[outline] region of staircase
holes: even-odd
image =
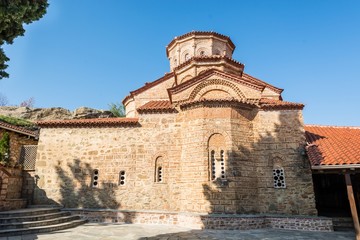
[[[0,237],[9,236],[15,236],[29,234],[33,234],[49,232],[71,228],[72,228],[85,223],[85,220],[81,220],[79,216],[73,216],[68,212],[63,212],[58,208],[29,208],[25,209],[21,209],[17,210],[0,212]]]
[[[334,217],[332,218],[333,222],[333,225],[334,231],[354,231],[354,227],[353,220],[351,217]]]

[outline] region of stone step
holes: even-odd
[[[60,208],[28,208],[24,209],[14,210],[0,212],[0,218],[7,218],[16,217],[29,216],[40,215],[44,214],[55,213],[60,211]]]
[[[61,208],[60,209],[64,207],[61,205],[27,205],[27,208],[59,208],[57,209]]]
[[[68,212],[56,212],[54,213],[50,213],[38,215],[19,216],[13,217],[0,217],[0,224],[11,223],[23,222],[38,221],[52,219],[60,217],[68,216],[72,215]]]
[[[333,225],[334,231],[349,231],[354,230],[354,226],[353,221],[351,217],[334,217],[333,220]]]
[[[43,226],[54,225],[63,223],[68,222],[70,222],[74,220],[78,220],[81,218],[78,216],[62,216],[64,217],[59,217],[57,218],[44,220],[38,221],[22,222],[12,223],[0,224],[0,230],[10,229],[14,229],[29,228]]]
[[[35,234],[48,232],[57,231],[61,230],[75,227],[83,224],[87,222],[84,220],[79,220],[81,219],[77,220],[71,220],[73,221],[63,223],[45,226],[40,226],[28,228],[10,229],[0,230],[0,237],[12,236],[16,236],[28,234]]]

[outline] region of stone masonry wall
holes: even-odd
[[[141,114],[139,125],[135,127],[91,128],[45,128],[41,130],[36,165],[36,173],[39,177],[35,192],[35,204],[59,204],[69,208],[106,208],[138,211],[145,210],[204,213],[267,213],[309,215],[316,215],[310,168],[304,164],[299,152],[299,145],[304,144],[301,111],[260,111],[252,109],[213,105],[215,106],[191,107],[174,114]],[[215,134],[219,134],[223,140],[224,160],[225,164],[224,179],[211,179],[211,168],[209,148],[209,139]],[[285,170],[286,188],[274,189],[272,172],[274,167],[281,167]],[[163,168],[162,181],[156,182],[156,159],[161,159]],[[98,170],[98,186],[93,188],[94,170]],[[121,186],[119,178],[121,171],[125,171],[125,184]]]
[[[9,168],[0,166],[0,211],[17,209],[25,207],[26,200],[19,198],[21,197],[22,179],[22,170],[19,168]]]
[[[139,209],[156,210],[179,210],[177,198],[180,190],[180,186],[172,186],[178,181],[180,169],[179,164],[181,145],[179,141],[179,126],[175,121],[174,114],[151,114],[142,117],[140,123],[141,127],[87,128],[65,128],[41,129],[36,166],[36,173],[39,177],[35,192],[35,204],[60,204],[66,207],[128,209],[135,210]],[[165,165],[162,183],[155,182],[155,161],[159,156],[163,157]],[[92,187],[93,176],[96,168],[99,172],[98,187]],[[120,185],[119,176],[121,171],[125,171],[125,185]]]
[[[293,110],[285,111],[260,111],[254,120],[254,160],[258,182],[258,212],[263,213],[278,213],[282,212],[299,215],[316,215],[314,194],[310,167],[301,154],[301,150],[304,146],[305,142],[305,136],[303,128],[303,123],[301,111]],[[286,188],[274,188],[273,168],[283,168],[285,176]]]

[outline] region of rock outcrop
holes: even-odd
[[[0,115],[2,115],[19,118],[25,119],[31,121],[49,120],[72,119],[76,119],[99,118],[103,118],[114,117],[110,111],[99,110],[86,107],[81,107],[77,109],[72,112],[67,109],[59,107],[49,108],[30,108],[26,107],[6,106],[2,106],[0,109]]]

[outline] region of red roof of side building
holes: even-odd
[[[0,128],[1,128],[15,132],[19,133],[36,138],[38,137],[38,131],[29,130],[29,129],[22,127],[21,127],[11,124],[1,121],[0,122]]]
[[[138,108],[137,109],[138,112],[140,113],[144,113],[161,112],[176,112],[176,109],[174,108],[169,100],[159,100],[157,101],[151,101],[145,104]]]
[[[69,127],[105,127],[126,126],[133,126],[138,124],[138,119],[136,118],[98,118],[94,119],[81,119],[59,120],[38,121],[36,124],[42,128]]]
[[[360,127],[343,127],[327,126],[305,125],[305,131],[306,139],[308,143],[307,152],[309,159],[313,168],[320,167],[339,167],[354,166],[354,164],[360,164]]]

